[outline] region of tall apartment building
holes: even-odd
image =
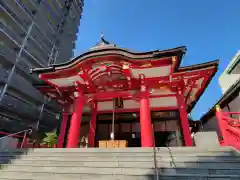
[[[39,82],[39,78],[29,74],[29,69],[36,67],[45,67],[53,63],[61,63],[69,60],[73,55],[74,48],[83,7],[83,0],[1,0],[0,3],[0,88],[0,131],[16,132],[30,127],[48,131],[56,126],[58,119],[57,113],[59,112],[58,105],[53,101],[45,97],[30,84]]]

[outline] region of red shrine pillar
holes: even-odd
[[[149,101],[149,94],[147,91],[145,86],[142,86],[141,89],[142,93],[140,101],[140,121],[141,139],[141,143],[142,147],[154,147],[153,129],[152,126],[151,117]]]
[[[190,132],[188,116],[187,111],[186,104],[184,100],[184,95],[183,95],[181,90],[179,88],[177,91],[177,95],[178,111],[179,109],[181,123],[183,134],[185,145],[186,146],[193,146],[193,144],[191,136],[191,132]]]
[[[90,147],[94,147],[96,130],[97,113],[97,104],[95,101],[92,106],[91,116],[90,125],[88,138],[88,142]]]
[[[84,100],[83,93],[81,89],[78,89],[78,91],[75,98],[72,116],[70,124],[69,132],[68,137],[67,148],[77,148],[78,146],[79,138],[80,134],[80,130],[82,117],[82,113],[84,104]]]
[[[60,129],[60,133],[58,137],[58,141],[57,146],[59,148],[63,148],[64,138],[66,133],[67,123],[69,114],[70,113],[66,112],[65,106],[62,113],[62,120]]]

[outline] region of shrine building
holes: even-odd
[[[180,67],[181,62],[183,57],[186,52],[186,47],[181,47],[165,50],[159,50],[139,53],[120,48],[101,37],[100,42],[86,52],[71,60],[62,64],[55,64],[45,68],[34,68],[30,72],[38,74],[43,83],[35,85],[43,94],[57,100],[62,107],[61,127],[58,139],[58,147],[74,148],[79,147],[79,142],[82,136],[87,137],[89,147],[98,147],[101,141],[119,140],[123,140],[127,142],[126,147],[193,146],[189,123],[188,113],[190,113],[217,71],[218,65],[218,60],[190,66]]]

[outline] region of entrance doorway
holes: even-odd
[[[152,121],[154,134],[155,144],[156,147],[177,146],[181,146],[183,145],[181,137],[180,122],[178,115],[179,114],[172,111],[167,111],[163,112],[152,112]],[[128,147],[141,147],[140,120],[139,113],[120,113],[115,115],[114,129],[115,135],[115,140],[126,140],[128,143]],[[99,115],[97,121],[97,125],[95,143],[97,147],[100,140],[110,140],[110,135],[112,131],[112,114],[105,114],[103,115]]]
[[[140,126],[136,122],[132,121],[125,122],[117,121],[116,123],[115,121],[114,130],[115,140],[126,140],[128,143],[128,147],[141,147],[141,139],[140,130],[138,131],[136,131],[136,126]],[[97,123],[96,140],[96,145],[98,145],[98,142],[102,140],[110,140],[110,135],[112,131],[112,121],[106,120],[101,122],[101,121]]]

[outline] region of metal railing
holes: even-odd
[[[0,138],[0,140],[4,139],[8,137],[12,137],[16,136],[14,137],[18,136],[19,137],[18,135],[24,133],[22,142],[21,143],[20,147],[23,148],[24,148],[24,146],[27,140],[27,135],[32,133],[32,129],[25,129],[27,130],[23,130],[15,133],[12,133]]]

